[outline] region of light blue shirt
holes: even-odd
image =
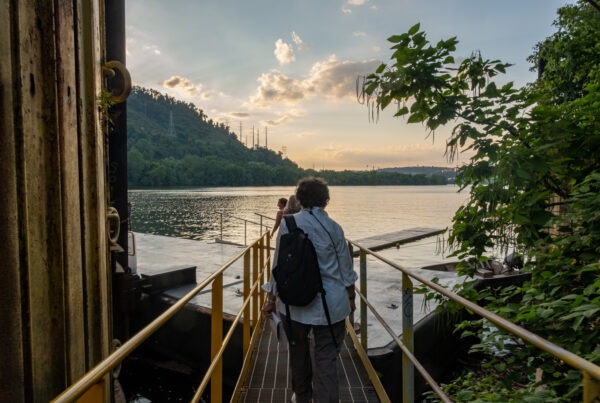
[[[331,323],[335,323],[345,319],[351,312],[346,287],[353,285],[358,278],[353,268],[353,260],[345,240],[343,229],[320,208],[314,207],[311,215],[309,209],[304,209],[294,215],[297,226],[307,233],[315,248],[325,291],[327,304],[331,319]],[[321,325],[328,325],[320,294],[318,294],[312,302],[303,307],[289,306],[292,320],[306,324]],[[282,235],[288,233],[288,229],[285,220],[282,220],[276,243],[276,248],[272,261],[274,267],[278,257],[280,239]],[[285,305],[278,298],[277,310],[285,314]],[[273,275],[271,278],[274,294],[277,294],[276,285]]]

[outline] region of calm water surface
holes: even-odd
[[[261,218],[257,213],[274,218],[278,198],[293,194],[294,186],[286,187],[193,188],[186,189],[130,190],[132,230],[139,232],[201,240],[213,240],[222,236],[225,240],[242,243],[255,239],[259,234]],[[344,228],[347,238],[355,240],[374,235],[415,227],[445,228],[450,226],[453,214],[467,199],[467,193],[458,193],[458,186],[402,186],[330,187],[330,203],[325,210]],[[411,246],[419,249],[419,245],[429,245],[436,240],[428,239]],[[409,257],[412,263],[424,253],[419,252]],[[262,218],[263,225],[272,226],[273,220]],[[247,223],[237,218],[248,220],[257,224]]]

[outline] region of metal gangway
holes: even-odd
[[[243,367],[231,400],[235,402],[266,401],[257,399],[253,393],[258,393],[264,398],[268,396],[273,401],[285,401],[289,395],[289,384],[263,381],[285,366],[285,349],[273,345],[273,337],[260,312],[260,307],[265,297],[260,285],[269,279],[271,260],[270,235],[267,230],[260,237],[199,284],[162,314],[53,400],[53,402],[102,402],[109,401],[111,374],[131,353],[175,315],[197,294],[208,286],[212,286],[211,341],[211,363],[198,386],[191,401],[198,402],[207,399],[212,403],[223,402],[223,355],[238,325],[242,327]],[[356,242],[348,240],[349,246],[359,254],[360,282],[357,294],[360,298],[358,313],[360,317],[360,333],[356,333],[352,324],[348,320],[347,327],[348,333],[342,354],[350,357],[345,361],[358,368],[355,374],[364,385],[363,396],[368,395],[364,401],[390,401],[371,366],[366,352],[368,344],[367,310],[370,310],[402,351],[402,374],[398,381],[402,386],[402,403],[415,402],[415,369],[421,375],[441,401],[450,402],[449,398],[414,354],[413,291],[413,281],[419,282],[510,333],[535,346],[582,373],[583,403],[591,403],[600,398],[600,367],[532,333],[473,303],[432,281],[394,262]],[[399,271],[402,277],[402,336],[396,335],[368,299],[367,290],[367,259],[369,255]],[[223,335],[223,273],[239,259],[243,259],[243,302],[227,333]],[[252,378],[264,379],[258,388],[252,386]],[[264,351],[273,352],[271,360],[259,360],[265,357]]]

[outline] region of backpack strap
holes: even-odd
[[[288,231],[291,232],[298,228],[296,224],[296,223],[295,219],[293,215],[285,215],[282,217],[284,217]]]
[[[290,311],[289,306],[288,304],[285,304],[286,314],[286,321],[288,325],[289,333],[288,341],[291,345],[295,345],[295,339],[293,335],[292,328],[292,324]]]

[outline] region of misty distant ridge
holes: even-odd
[[[450,180],[450,179],[454,180],[456,177],[456,169],[447,167],[423,166],[412,166],[408,167],[404,167],[382,168],[376,171],[383,172],[389,172],[400,173],[408,175],[419,175],[434,176],[432,175],[442,176]]]

